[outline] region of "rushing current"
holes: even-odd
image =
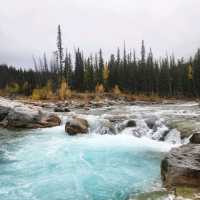
[[[160,163],[165,154],[173,147],[178,145],[182,142],[180,138],[180,133],[174,129],[170,131],[166,125],[166,121],[173,118],[194,117],[199,115],[194,104],[181,104],[183,105],[147,106],[117,106],[87,111],[75,111],[63,116],[63,124],[58,127],[17,132],[13,131],[0,130],[0,200],[124,200],[128,199],[130,195],[138,194],[154,190],[161,187],[160,168]],[[90,130],[88,135],[68,136],[64,130],[64,122],[68,120],[73,115],[77,115],[86,118],[90,125]],[[124,120],[115,122],[114,126],[118,130],[116,135],[109,134],[106,125],[109,119],[116,116]],[[124,128],[122,131],[119,127],[129,119],[135,119],[137,126],[133,128]],[[153,130],[148,127],[144,121],[150,117],[156,118],[156,124],[157,128]],[[163,142],[159,140],[165,132],[165,138]],[[166,130],[168,130],[168,134],[166,136]],[[106,132],[107,129],[107,134],[101,134]]]

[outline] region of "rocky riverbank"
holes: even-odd
[[[200,199],[200,142],[199,138],[200,134],[196,133],[190,139],[190,143],[182,146],[181,147],[172,149],[164,159],[162,160],[161,165],[161,174],[164,187],[165,187],[170,191],[174,191],[176,195],[181,195],[188,198],[193,199]]]
[[[43,110],[38,107],[34,106],[29,106],[22,103],[16,102],[9,100],[1,98],[0,101],[0,127],[9,128],[7,129],[16,128],[22,129],[27,128],[32,129],[36,128],[40,128],[51,127],[60,125],[61,121],[59,117],[56,114],[48,112],[44,112]]]
[[[164,185],[168,188],[172,188],[178,186],[199,187],[200,187],[200,144],[187,144],[187,145],[180,146],[182,147],[172,149],[162,162],[161,165],[161,172],[162,178]]]

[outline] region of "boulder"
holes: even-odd
[[[56,107],[55,109],[54,107],[54,112],[70,112],[70,110],[66,107]]]
[[[112,115],[104,118],[108,119],[111,123],[119,123],[125,121],[123,120],[127,120],[127,116],[123,115]]]
[[[126,123],[126,127],[136,127],[136,123],[135,120],[130,120]]]
[[[117,125],[117,130],[120,132],[127,128],[135,128],[137,124],[136,125],[136,121],[131,119],[131,120],[126,121]]]
[[[168,122],[168,124],[167,124],[170,129],[177,129],[181,134],[181,139],[187,138],[191,136],[192,134],[197,132],[200,131],[200,123],[193,120],[185,120],[181,121],[178,121]]]
[[[117,128],[119,132],[120,132],[127,128],[132,128],[136,127],[136,121],[131,119],[131,120],[126,121],[120,124],[118,124]]]
[[[8,107],[0,106],[0,121],[1,121],[8,115],[10,108]]]
[[[153,117],[146,119],[145,122],[150,129],[156,129],[156,124],[157,118],[156,117]]]
[[[18,106],[11,109],[10,110],[6,118],[7,122],[7,128],[38,128],[51,127],[60,125],[61,121],[59,117],[57,115],[49,113],[45,113],[39,110],[35,109],[31,109],[27,107]]]
[[[38,128],[51,127],[60,125],[61,121],[59,117],[56,115],[51,113],[45,112],[42,111],[41,108],[31,105],[28,106],[23,103],[17,102],[18,101],[13,101],[3,98],[0,97],[0,126],[6,128]]]
[[[194,133],[190,139],[190,143],[195,144],[200,144],[200,133]]]
[[[136,194],[130,195],[130,197],[126,200],[169,200],[169,197],[168,199],[169,195],[168,192],[163,190],[164,191],[160,190],[162,191],[155,191],[138,194]],[[170,200],[174,200],[175,199],[171,199],[170,197]]]
[[[88,130],[89,126],[88,121],[82,118],[74,117],[76,118],[74,118],[66,123],[65,127],[65,131],[70,135],[83,134],[88,133]]]
[[[113,135],[117,134],[116,131],[115,127],[113,125],[110,121],[105,121],[107,122],[104,122],[102,127],[100,131],[99,129],[99,131],[101,135],[108,134],[115,134]]]
[[[179,187],[185,186],[186,187],[192,187],[196,188],[200,187],[200,145],[198,144],[187,144],[187,145],[180,146],[182,147],[172,149],[166,157],[162,160],[161,165],[161,173],[162,179],[164,186],[168,188]]]
[[[44,115],[44,113],[41,117],[40,124],[42,127],[52,127],[57,126],[61,124],[61,119],[56,115],[52,113],[51,113]]]

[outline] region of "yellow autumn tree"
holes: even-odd
[[[98,94],[104,93],[104,88],[103,84],[100,84],[98,82],[95,88],[95,92]]]
[[[104,67],[103,71],[103,75],[104,85],[106,89],[107,87],[107,86],[109,75],[110,72],[107,64],[105,64]]]
[[[42,89],[35,89],[32,91],[32,96],[30,97],[34,100],[40,100],[45,99],[45,95],[43,94]]]
[[[48,99],[53,97],[52,85],[52,81],[48,80],[46,87],[45,86],[46,92],[46,98]]]
[[[20,91],[20,87],[18,83],[12,83],[8,85],[7,85],[5,89],[6,93],[9,94],[18,94]]]
[[[68,83],[66,81],[62,81],[60,86],[59,93],[59,97],[61,100],[65,100],[66,98],[70,98],[71,96],[71,89],[69,87]]]
[[[32,95],[32,99],[35,100],[44,100],[49,99],[53,97],[52,86],[52,82],[49,80],[46,85],[47,86],[45,86],[41,88],[37,88],[33,90]]]
[[[103,77],[104,81],[107,81],[109,77],[109,74],[110,72],[107,64],[104,65],[103,73]]]
[[[120,90],[118,85],[115,85],[113,89],[113,93],[116,95],[120,95],[121,94],[121,90]]]
[[[191,80],[193,79],[193,71],[191,63],[188,67],[188,79]]]

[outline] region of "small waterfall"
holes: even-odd
[[[173,144],[181,144],[182,143],[181,138],[180,132],[175,129],[172,129],[172,131],[171,129],[167,135],[166,134],[165,141]]]
[[[116,121],[112,120],[109,120],[107,115],[98,116],[96,115],[87,115],[81,114],[77,117],[81,117],[87,120],[90,126],[89,130],[89,134],[94,134],[103,135],[108,134],[112,135],[121,134],[127,134],[132,135],[139,138],[144,137],[145,137],[149,138],[153,140],[166,142],[172,144],[180,144],[184,142],[182,141],[181,140],[180,133],[175,129],[170,130],[166,125],[165,120],[156,116],[145,117],[141,116],[135,116],[135,118],[132,117],[134,116],[127,115],[128,119],[124,120],[124,119]],[[130,120],[135,122],[135,126],[131,127],[128,127],[127,124]],[[114,115],[109,115],[109,117],[118,118]]]

